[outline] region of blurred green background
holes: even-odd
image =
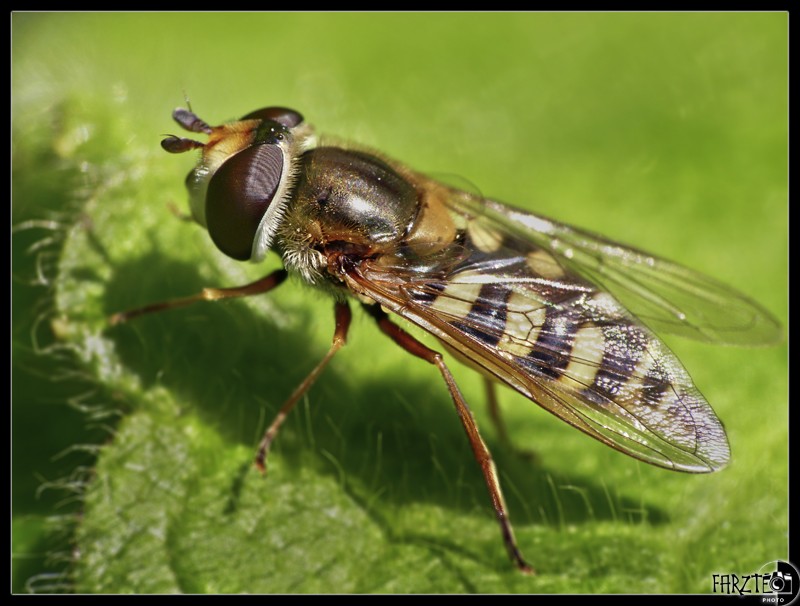
[[[480,377],[454,364],[454,372],[495,455],[521,548],[540,575],[524,578],[507,560],[477,467],[437,372],[401,352],[356,313],[350,342],[291,417],[274,446],[266,479],[253,471],[250,461],[266,422],[327,348],[333,326],[330,302],[294,281],[265,297],[171,311],[109,329],[108,314],[213,286],[237,285],[280,265],[273,257],[261,268],[223,260],[199,228],[175,219],[170,204],[185,208],[183,179],[194,158],[163,154],[159,137],[179,130],[169,113],[188,96],[195,111],[213,125],[270,104],[296,108],[322,133],[369,145],[428,173],[459,175],[485,194],[653,251],[732,284],[787,321],[787,14],[777,13],[445,14],[82,14],[12,13],[12,508],[13,591],[148,592],[371,592],[678,593],[711,592],[711,573],[748,573],[788,554],[788,408],[786,343],[763,349],[722,348],[667,338],[726,425],[733,449],[732,466],[712,476],[688,476],[648,467],[594,442],[509,391],[500,394],[513,442],[538,454],[532,463],[504,449],[487,418]]]

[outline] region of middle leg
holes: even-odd
[[[376,321],[380,330],[408,352],[436,366],[444,379],[464,429],[470,442],[475,457],[481,469],[501,530],[505,546],[511,559],[522,572],[533,575],[534,570],[524,559],[517,545],[509,519],[496,468],[487,446],[481,437],[473,416],[443,359],[442,355],[421,343],[393,322],[378,305],[364,305],[365,309]]]

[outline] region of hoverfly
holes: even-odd
[[[210,126],[189,110],[175,109],[172,117],[183,129],[208,136],[207,143],[171,135],[161,145],[171,154],[201,149],[200,159],[187,178],[192,218],[206,229],[222,253],[241,261],[260,262],[271,248],[282,256],[284,267],[260,280],[237,288],[205,289],[199,294],[111,316],[112,324],[146,313],[200,301],[262,294],[276,287],[291,273],[330,295],[335,309],[335,330],[330,350],[284,404],[259,445],[255,463],[263,472],[269,447],[288,413],[346,341],[351,315],[348,302],[357,301],[376,322],[379,329],[409,353],[435,365],[444,380],[486,483],[510,558],[521,571],[532,572],[516,544],[493,460],[471,413],[440,352],[425,346],[393,321],[396,316],[429,332],[449,353],[517,391],[576,428],[622,452],[653,465],[684,472],[713,472],[725,466],[731,454],[723,426],[675,355],[659,339],[653,331],[675,333],[713,343],[760,344],[776,340],[781,327],[763,307],[721,283],[676,264],[585,231],[440,183],[380,154],[353,147],[320,143],[299,112],[283,107],[267,107],[220,126]]]

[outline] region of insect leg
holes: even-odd
[[[429,348],[418,341],[411,335],[390,320],[388,315],[377,305],[364,306],[368,312],[376,321],[381,331],[408,352],[436,366],[442,374],[472,448],[475,457],[481,468],[498,521],[500,525],[504,543],[511,559],[523,573],[534,574],[534,570],[524,559],[517,545],[509,519],[496,468],[492,459],[490,451],[481,437],[473,416],[443,359],[441,354]]]
[[[519,457],[528,461],[532,461],[536,459],[536,453],[532,451],[521,449],[515,446],[508,434],[506,425],[504,421],[497,397],[497,383],[484,376],[484,382],[489,413],[492,422],[502,443],[511,451]]]
[[[492,421],[495,426],[498,435],[501,441],[506,445],[510,444],[506,426],[502,417],[497,397],[496,384],[488,378],[484,377],[484,383],[489,413]]]
[[[109,325],[115,325],[120,324],[139,316],[155,312],[183,307],[201,301],[213,301],[228,298],[244,297],[268,292],[282,283],[287,277],[286,269],[279,269],[265,277],[246,285],[228,288],[204,288],[200,293],[190,296],[152,304],[136,309],[114,314],[109,317]]]
[[[299,400],[315,382],[335,354],[345,343],[352,316],[350,308],[346,302],[337,302],[334,309],[335,315],[335,329],[331,347],[325,356],[294,391],[281,408],[273,421],[265,432],[260,444],[255,460],[255,465],[263,474],[266,470],[266,458],[271,444],[289,413]]]

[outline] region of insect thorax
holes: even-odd
[[[318,285],[325,279],[340,285],[339,279],[328,270],[330,255],[345,255],[356,261],[393,252],[411,230],[420,209],[418,192],[410,181],[382,159],[369,153],[335,147],[320,147],[308,151],[302,156],[292,198],[277,234],[275,247],[282,256],[288,270],[299,274],[309,283]]]

